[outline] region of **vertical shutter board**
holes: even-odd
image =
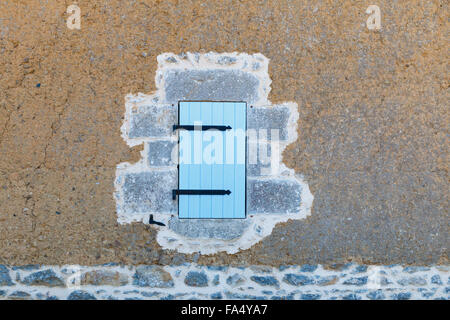
[[[190,189],[189,184],[189,176],[190,164],[179,162],[179,189]],[[189,218],[188,209],[189,211],[189,197],[185,195],[178,195],[179,215],[180,218]],[[191,137],[190,132],[183,130],[179,132],[180,136],[180,141],[179,150],[183,149],[190,154],[192,150],[186,150],[186,145],[190,145]],[[192,153],[191,156],[192,159]]]
[[[225,143],[224,138],[226,133],[222,131],[220,133],[222,144],[221,152],[222,154],[222,159],[218,159],[218,163],[214,163],[212,166],[212,175],[213,173],[212,182],[212,188],[222,190],[224,189],[224,180],[223,182],[224,174],[224,167],[223,163],[224,159],[224,149]],[[224,196],[212,196],[212,218],[223,218],[223,208]],[[224,125],[224,103],[216,103],[212,113],[212,123],[219,125]]]
[[[193,163],[190,167],[190,189],[201,189],[201,184],[200,186],[201,178],[202,144],[201,137],[202,139],[202,131],[190,131],[193,137],[192,144]],[[200,195],[189,195],[189,214],[190,218],[200,218]],[[189,106],[190,115],[189,124],[196,124],[196,122],[201,122],[201,102],[190,102],[188,108]]]
[[[212,142],[204,142],[202,150],[202,163],[200,167],[200,190],[207,189],[209,190],[212,189],[211,181],[212,177],[211,173],[212,165],[205,163],[204,154],[205,147]],[[201,102],[200,105],[200,116],[202,125],[208,125],[212,124],[211,121],[213,105],[209,102]],[[201,195],[200,198],[200,218],[211,218],[212,213],[211,204],[211,195]],[[202,137],[202,141],[205,141],[204,137],[208,134],[206,131],[200,131],[199,133]]]
[[[189,177],[190,165],[189,163],[183,163],[179,162],[179,189],[190,189]],[[190,154],[189,160],[192,161],[192,145],[191,147],[192,140],[191,131],[181,130],[179,131],[180,143],[179,150],[183,149]],[[185,195],[178,195],[179,218],[189,218],[189,196]],[[184,102],[179,103],[179,124],[189,123],[190,114],[189,113],[189,106]],[[189,146],[189,150],[187,150],[187,146]]]
[[[234,199],[235,207],[235,218],[245,218],[245,198],[246,188],[245,184],[246,178],[246,153],[245,155],[246,141],[245,137],[246,129],[246,103],[236,103],[236,121],[235,125],[237,130],[241,130],[242,135],[236,138],[235,171],[235,195]]]
[[[235,146],[233,142],[234,137],[235,121],[235,108],[234,103],[227,103],[224,107],[224,125],[230,125],[233,129],[226,132],[225,137],[226,135],[224,150],[225,148],[224,175],[224,189],[227,189],[231,191],[231,195],[224,196],[223,213],[223,218],[234,218],[234,196],[235,190],[234,186],[235,182],[234,171],[234,151]]]

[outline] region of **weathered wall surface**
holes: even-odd
[[[378,1],[382,15],[382,31],[369,31],[365,25],[368,1],[78,1],[82,13],[81,30],[69,30],[66,26],[66,3],[51,1],[1,1],[0,9],[0,263],[15,265],[34,263],[49,265],[72,264],[91,265],[113,261],[128,264],[176,264],[185,261],[226,264],[329,264],[351,260],[374,264],[448,264],[448,118],[447,1]],[[184,255],[162,250],[156,243],[153,228],[141,224],[119,225],[116,220],[114,193],[115,170],[118,163],[138,160],[140,147],[129,149],[120,136],[126,93],[153,92],[157,55],[163,52],[202,51],[261,53],[270,59],[271,102],[295,101],[299,106],[298,140],[283,153],[286,165],[305,175],[314,197],[312,213],[308,219],[278,225],[270,237],[250,249],[234,255],[219,254],[210,256]]]

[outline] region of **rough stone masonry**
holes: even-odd
[[[378,300],[389,299],[398,300],[421,299],[433,299],[448,300],[450,296],[450,287],[449,268],[440,266],[429,267],[375,266],[352,264],[336,265],[326,268],[320,265],[281,266],[277,268],[262,265],[245,267],[211,266],[188,264],[164,266],[149,265],[128,266],[114,263],[104,265],[90,266],[67,265],[63,266],[50,266],[30,265],[10,267],[0,265],[0,299],[25,300],[33,299],[44,300],[147,300],[202,299],[285,300],[336,300]]]

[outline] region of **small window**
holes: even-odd
[[[246,218],[246,102],[217,102],[195,101],[181,101],[178,106],[178,123],[174,127],[179,133],[179,142],[178,189],[173,191],[174,199],[178,194],[178,210],[179,218],[216,218],[221,219]]]

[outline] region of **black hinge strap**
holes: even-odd
[[[172,195],[174,200],[176,199],[176,195],[227,195],[231,194],[231,190],[195,190],[191,189],[185,190],[174,189],[173,191],[172,189]]]
[[[173,125],[173,129],[174,131],[178,129],[191,130],[189,131],[195,130],[199,130],[203,131],[211,129],[215,129],[221,131],[232,129],[231,126],[217,125]]]

